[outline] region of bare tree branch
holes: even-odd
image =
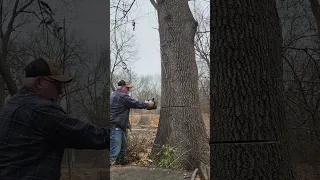
[[[126,17],[131,9],[132,9],[133,6],[136,1],[137,0],[133,0],[133,2],[132,2],[127,10],[124,10],[124,15],[123,16],[120,20],[120,21]]]
[[[9,40],[8,39],[13,30],[13,24],[17,16],[28,7],[36,0],[31,0],[23,6],[18,10],[17,10],[18,8],[19,0],[16,0],[15,3],[12,14],[10,21],[9,20],[7,31],[5,33],[5,40]]]
[[[154,1],[156,0],[150,0],[151,3],[156,10],[158,10],[158,4]]]

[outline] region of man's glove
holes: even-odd
[[[144,101],[149,104],[148,105],[147,110],[157,109],[157,106],[155,100],[154,102],[154,98],[152,100]]]

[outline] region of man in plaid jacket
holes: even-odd
[[[23,179],[24,180],[32,180],[36,179],[47,180],[60,180],[61,162],[65,148],[88,149],[109,149],[110,134],[109,130],[101,128],[68,116],[61,107],[54,102],[62,92],[62,84],[71,82],[72,78],[62,74],[56,61],[50,60],[45,60],[40,58],[27,65],[26,70],[26,77],[20,90],[16,95],[12,97],[0,111],[0,179],[13,180]]]
[[[118,82],[118,86],[117,90],[112,93],[110,97],[110,124],[111,128],[110,139],[110,165],[123,164],[121,165],[127,164],[126,157],[125,159],[127,144],[125,135],[128,128],[129,130],[131,125],[130,126],[129,115],[130,109],[144,109],[151,110],[157,108],[153,101],[149,101],[141,102],[129,96],[130,89],[133,87],[128,81],[122,80]]]

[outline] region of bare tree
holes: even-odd
[[[116,0],[111,2],[111,32],[110,30],[111,36],[110,40],[111,44],[111,57],[110,80],[111,82],[118,81],[115,77],[116,74],[120,72],[125,73],[130,76],[131,72],[130,67],[130,63],[132,63],[135,59],[134,39],[134,37],[131,33],[133,27],[134,30],[135,26],[134,19],[129,19],[130,13],[136,1],[137,0],[133,0],[129,2],[122,0]],[[111,84],[111,88],[114,92],[115,88],[114,83]]]
[[[206,69],[206,71],[209,71],[210,65],[210,10],[210,3],[200,2],[199,3],[195,2],[194,3],[194,16],[198,23],[198,27],[195,38],[195,49],[197,61],[199,61],[204,64],[203,70],[204,69]]]
[[[278,5],[278,9],[281,21],[284,40],[283,50],[284,66],[286,109],[287,115],[286,122],[290,127],[290,141],[293,151],[292,155],[294,162],[299,168],[301,164],[309,164],[314,170],[316,177],[319,177],[318,163],[320,159],[318,158],[319,152],[319,112],[318,114],[320,96],[319,91],[320,76],[319,75],[319,44],[317,12],[317,2],[312,0],[308,1],[292,0],[294,1],[279,1]]]
[[[89,76],[86,81],[86,84],[90,84],[91,82],[95,82],[91,86],[87,86],[86,88],[81,91],[76,92],[77,95],[72,99],[76,102],[81,106],[80,111],[85,112],[86,116],[90,122],[94,124],[100,124],[100,121],[104,119],[103,127],[107,125],[106,118],[107,120],[107,111],[109,95],[108,97],[110,81],[106,78],[107,74],[111,74],[106,70],[108,54],[107,56],[107,50],[101,48],[99,56],[97,56],[98,62],[92,70],[90,71]]]
[[[4,82],[11,95],[15,94],[18,90],[18,87],[16,83],[12,74],[11,69],[8,64],[8,57],[10,50],[11,44],[15,44],[16,37],[19,36],[26,24],[28,24],[36,19],[42,25],[53,34],[58,34],[61,28],[54,20],[54,14],[51,9],[49,5],[45,2],[41,0],[28,0],[22,1],[18,0],[12,1],[6,1],[0,0],[0,17],[1,21],[0,26],[0,35],[1,43],[0,52],[1,50],[0,59],[0,71],[2,79],[0,82],[1,86],[0,92],[1,100],[0,105],[2,106],[4,102]]]
[[[174,0],[168,1],[158,1],[150,0],[156,10],[158,15],[161,55],[161,61],[162,65],[161,72],[161,102],[160,119],[154,146],[151,154],[155,157],[160,150],[159,146],[168,145],[177,147],[177,161],[180,167],[189,170],[199,166],[202,163],[209,165],[209,148],[208,139],[201,113],[199,101],[198,82],[198,72],[195,58],[194,39],[198,24],[195,20],[190,9],[187,1]]]
[[[195,48],[197,64],[198,68],[199,90],[199,94],[201,105],[202,113],[209,113],[210,111],[210,54],[210,2],[200,1],[201,2],[196,1],[192,2],[193,6],[194,16],[198,23],[198,26],[195,38]]]
[[[135,60],[135,54],[133,40],[133,35],[129,35],[129,37],[126,36],[128,36],[128,32],[124,30],[125,31],[119,31],[111,37],[115,38],[111,40],[111,58],[112,56],[111,63],[111,69],[110,74],[111,82],[117,81],[120,79],[115,79],[115,74],[120,73],[118,72],[124,73],[128,75],[130,74],[130,66],[131,62]],[[114,92],[115,88],[114,84],[111,84],[111,88]],[[119,34],[121,35],[116,35]]]
[[[161,79],[160,75],[141,75],[143,76],[139,76],[132,81],[134,87],[132,90],[132,97],[133,97],[141,101],[147,100],[151,100],[153,97],[157,103],[157,106],[160,107],[161,105],[161,83]],[[150,111],[150,113],[156,113],[159,111]],[[140,110],[133,110],[136,112],[142,111]]]

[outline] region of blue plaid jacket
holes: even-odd
[[[40,95],[27,88],[23,88],[19,93],[12,97],[0,111],[0,179],[13,180],[59,180],[61,173],[61,162],[65,148],[86,149],[109,149],[110,134],[109,130],[103,129],[82,121],[70,117],[66,115],[62,108],[56,105],[49,100],[41,98]]]
[[[143,102],[141,102],[132,98],[128,95],[127,94],[122,92],[118,89],[119,90],[114,91],[110,97],[110,124],[112,124],[120,128],[124,131],[130,126],[129,120],[129,116],[130,108],[137,109],[143,109],[147,108],[148,104]]]

